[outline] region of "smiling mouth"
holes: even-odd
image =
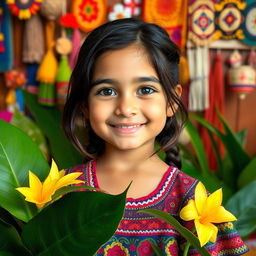
[[[110,124],[111,127],[117,132],[121,134],[131,134],[135,133],[141,129],[145,124],[146,123],[141,123],[143,124]]]

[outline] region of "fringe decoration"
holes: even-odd
[[[209,107],[209,83],[208,79],[209,69],[209,65],[208,46],[201,47],[199,46],[194,49],[189,48],[187,51],[188,53],[190,80],[191,81],[189,93],[189,105],[188,107],[190,111],[203,111]]]
[[[72,37],[72,49],[69,60],[69,64],[71,68],[72,69],[73,69],[76,63],[79,50],[80,50],[81,44],[81,34],[78,28],[76,29],[74,29]]]
[[[30,19],[25,22],[24,36],[23,43],[23,57],[22,55],[23,62],[28,63],[39,63],[41,62],[45,52],[44,39],[43,25],[40,16],[36,14],[37,15],[33,15]]]

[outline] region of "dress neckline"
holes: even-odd
[[[141,203],[146,201],[153,200],[158,197],[163,195],[166,189],[166,188],[173,178],[173,174],[177,169],[177,168],[173,166],[169,166],[165,172],[164,173],[159,183],[155,189],[147,195],[142,197],[136,198],[129,197],[125,200],[128,202],[133,203]],[[92,179],[94,186],[95,187],[100,189],[100,188],[97,176],[96,165],[96,160],[91,160],[89,163],[90,166],[91,164],[91,168],[88,168],[91,170],[92,174]]]

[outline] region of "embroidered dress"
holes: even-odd
[[[178,256],[180,248],[184,245],[184,240],[174,228],[165,222],[161,220],[142,213],[137,213],[138,210],[153,208],[168,212],[182,222],[178,217],[181,209],[194,194],[195,187],[198,181],[190,177],[176,168],[170,166],[163,176],[161,181],[155,190],[147,196],[136,199],[131,198],[127,198],[125,212],[117,230],[110,240],[99,249],[96,254],[98,256],[112,256],[116,255],[123,256],[151,256],[155,255],[151,246],[149,240],[159,246],[166,256]],[[219,231],[216,244],[209,242],[206,246],[213,256],[221,255],[228,256],[243,255],[247,250],[247,248],[233,227],[233,223],[224,223],[219,225]],[[96,161],[92,160],[85,165],[82,165],[69,169],[68,172],[82,171],[84,173],[78,178],[85,181],[84,185],[88,185],[99,189],[96,173]],[[189,256],[200,256],[195,249],[190,249]],[[192,222],[181,223],[192,229]]]

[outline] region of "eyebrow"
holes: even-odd
[[[159,78],[158,80],[156,77],[151,76],[149,77],[139,77],[132,80],[132,83],[148,82],[152,82],[160,84]],[[120,83],[116,80],[112,79],[97,79],[99,80],[96,80],[92,83],[92,87],[100,84],[106,84],[115,85]]]

